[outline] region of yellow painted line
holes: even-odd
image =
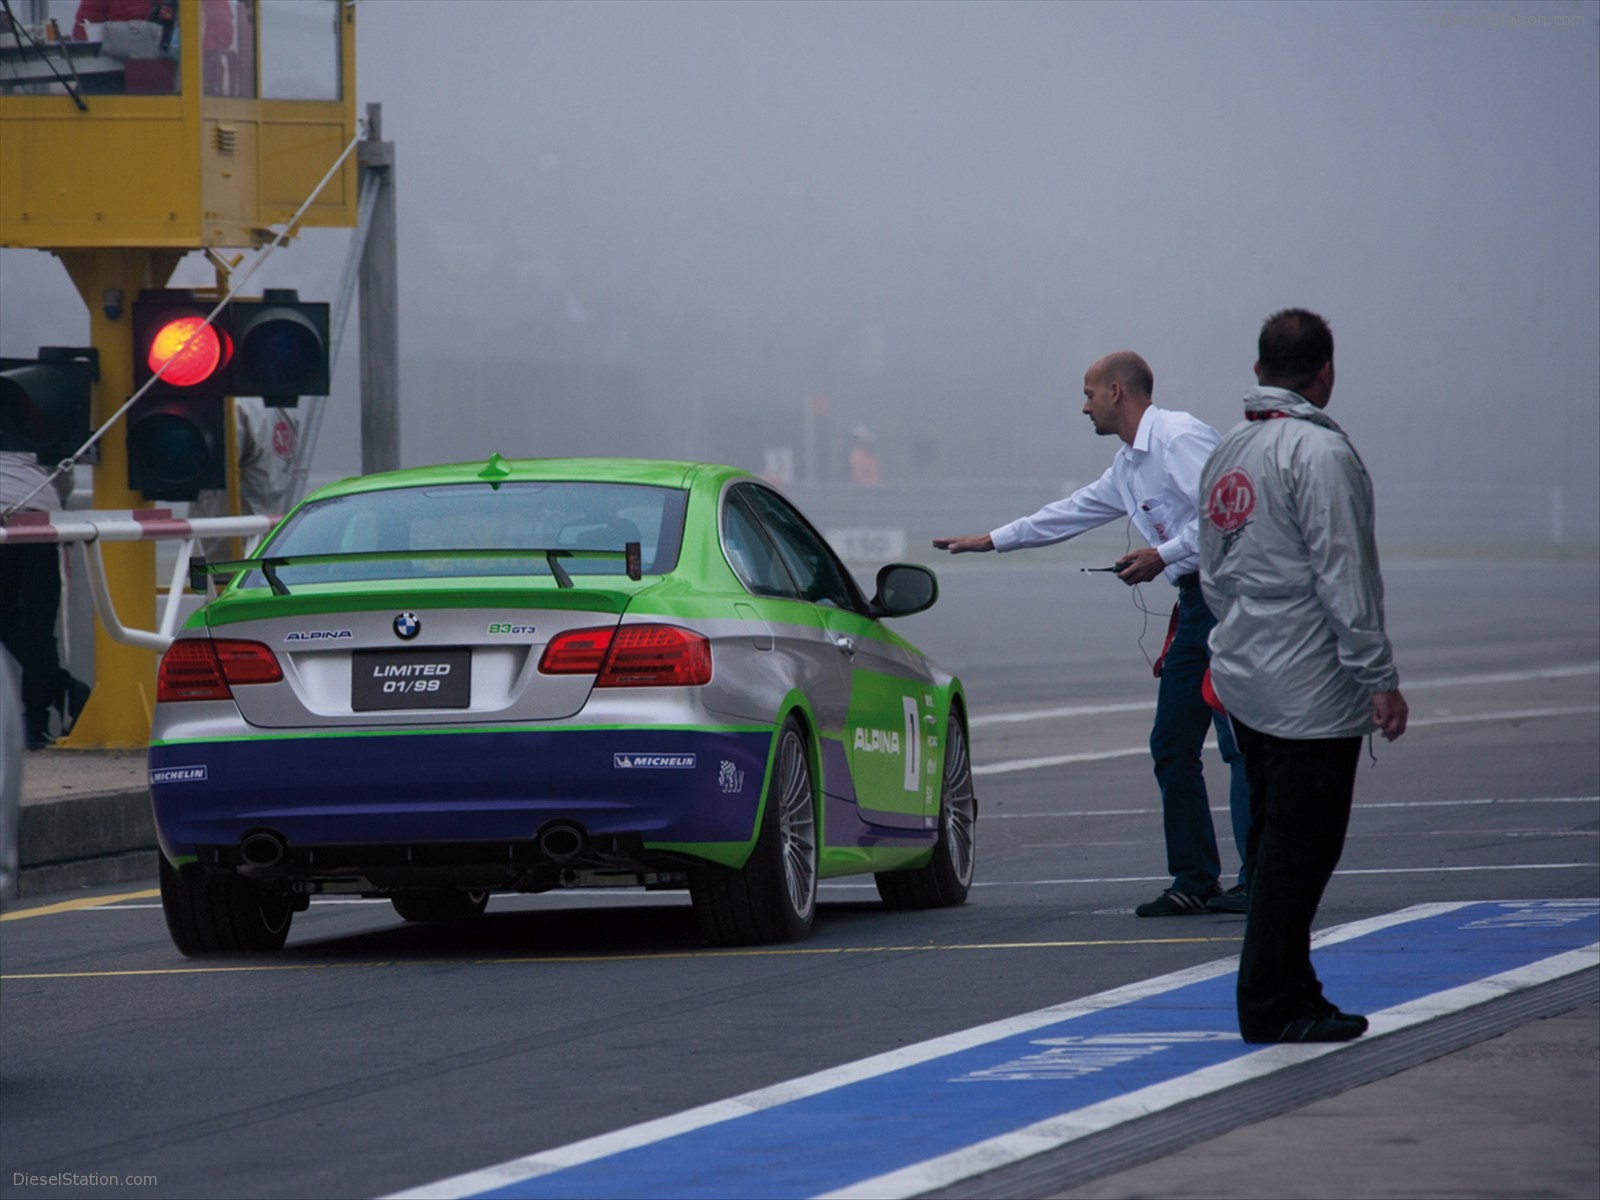
[[[1241,943],[1243,937],[1221,937],[1118,939],[1007,943],[893,945],[889,946],[837,947],[691,951],[607,956],[523,957],[478,960],[477,965],[548,964],[570,962],[606,962],[639,960],[839,955],[941,951],[977,951],[1027,949],[1041,949],[1174,944],[1198,944],[1222,942]]]
[[[5,922],[87,909],[133,900],[149,899],[160,895],[159,889],[149,889],[130,893],[78,899],[27,909],[17,910],[0,914],[0,922]]]
[[[473,966],[578,964],[687,959],[810,956],[941,951],[978,951],[1221,943],[1240,943],[1243,937],[1195,937],[1061,941],[1010,943],[814,948],[786,948],[603,955],[522,957],[473,960],[459,964]],[[48,973],[0,973],[0,982],[72,979],[118,978],[123,977],[417,967],[452,965],[449,959],[427,959],[370,962],[276,963]]]
[[[271,964],[205,967],[188,967],[77,972],[0,974],[0,982],[32,980],[115,978],[121,977],[301,971],[409,966],[437,966],[437,963],[420,960],[415,962],[314,963],[292,964]]]

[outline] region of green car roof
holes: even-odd
[[[725,465],[668,460],[621,458],[542,458],[508,459],[496,454],[484,461],[412,468],[348,478],[318,489],[308,500],[403,487],[484,482],[546,481],[591,481],[687,488],[698,476],[719,486],[723,479],[752,477],[748,471]]]

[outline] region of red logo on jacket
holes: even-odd
[[[1225,532],[1236,532],[1249,522],[1256,503],[1256,490],[1253,480],[1242,468],[1232,468],[1222,475],[1212,487],[1208,501],[1208,516],[1213,525]]]

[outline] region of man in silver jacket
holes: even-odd
[[[1407,712],[1385,627],[1371,483],[1361,460],[1341,428],[1324,413],[1334,387],[1333,338],[1326,321],[1308,310],[1288,309],[1269,318],[1260,332],[1256,387],[1245,396],[1245,421],[1221,438],[1201,476],[1200,568],[1203,596],[1218,620],[1210,638],[1212,683],[1244,752],[1250,788],[1249,912],[1239,971],[1237,1002],[1240,1033],[1250,1043],[1351,1040],[1368,1028],[1364,1017],[1344,1012],[1325,998],[1310,959],[1310,926],[1344,846],[1362,737],[1376,731],[1391,741],[1405,732]]]

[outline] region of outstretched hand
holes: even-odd
[[[988,533],[984,534],[937,538],[932,540],[932,545],[938,549],[947,550],[953,554],[973,552],[985,552],[994,550],[994,545],[991,537]]]

